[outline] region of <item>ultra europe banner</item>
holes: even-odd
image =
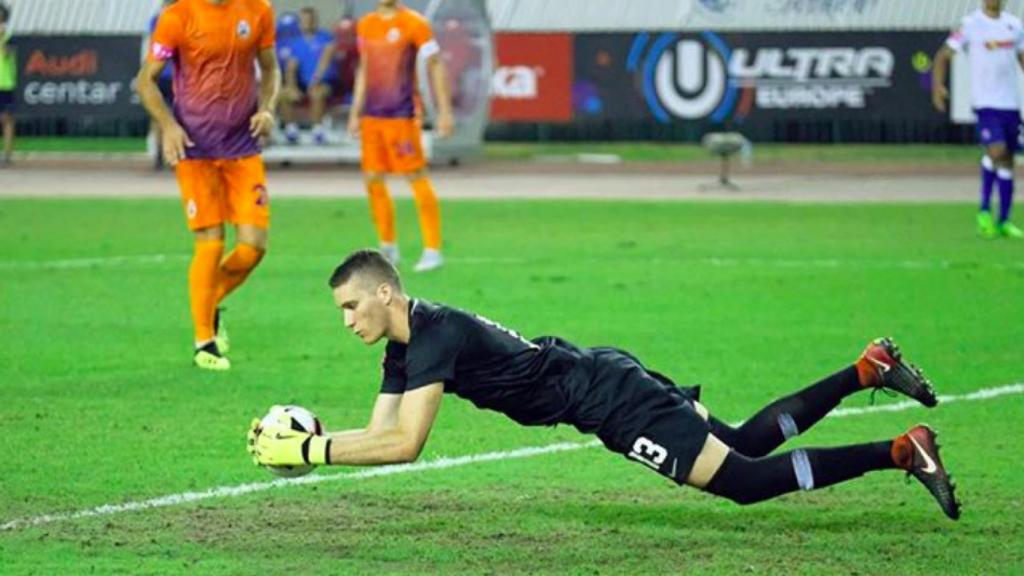
[[[659,123],[702,122],[713,124],[759,123],[763,121],[856,119],[945,121],[943,116],[933,110],[930,102],[931,56],[944,40],[946,32],[858,32],[718,33],[709,31],[692,33],[576,34],[572,94],[574,120],[653,120]]]

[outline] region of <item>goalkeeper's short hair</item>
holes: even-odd
[[[391,262],[379,251],[372,249],[363,249],[352,253],[334,270],[328,282],[329,286],[333,289],[337,288],[348,281],[357,274],[374,283],[386,282],[401,293],[402,289],[401,281],[397,270]]]
[[[6,24],[10,20],[11,10],[7,5],[0,1],[0,23]]]

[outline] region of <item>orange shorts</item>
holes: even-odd
[[[191,231],[220,225],[227,221],[234,224],[245,224],[267,229],[269,225],[269,200],[263,161],[259,155],[233,159],[192,159],[179,162],[176,167],[176,172],[188,225]]]
[[[426,164],[422,148],[421,131],[417,120],[406,118],[379,118],[365,117],[361,119],[362,170],[367,173],[397,173],[402,174],[414,172],[423,168]]]

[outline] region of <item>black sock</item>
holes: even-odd
[[[736,429],[713,417],[709,420],[712,434],[737,451],[747,456],[758,457],[768,454],[788,439],[807,430],[838,405],[843,398],[861,389],[856,367],[850,366],[796,393],[772,402]]]
[[[807,490],[821,488],[858,477],[870,471],[897,467],[891,457],[892,440],[834,448],[815,448],[801,449],[762,458],[751,458],[731,451],[711,481],[705,488],[707,492],[730,499],[740,504],[752,504],[800,489]]]
[[[196,354],[201,351],[204,351],[219,357],[222,355],[219,350],[214,340],[212,340],[201,346],[195,349]]]

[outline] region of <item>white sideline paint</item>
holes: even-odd
[[[940,405],[964,401],[971,401],[984,400],[1005,395],[1024,394],[1024,383],[1018,383],[1004,386],[982,389],[974,392],[961,395],[938,395],[937,397]],[[827,414],[825,418],[840,418],[875,413],[898,412],[922,406],[917,402],[910,399],[889,404],[875,405],[859,408],[836,408]],[[728,423],[735,427],[742,425],[743,421]]]
[[[152,254],[154,255],[126,255],[103,257],[46,260],[6,261],[0,261],[0,270],[67,270],[106,267],[113,267],[136,264],[161,264],[167,262],[181,262],[186,261],[191,257],[187,255]]]
[[[56,522],[172,506],[209,499],[235,497],[276,488],[336,481],[350,481],[392,475],[450,468],[486,462],[526,458],[553,453],[571,451],[600,446],[600,441],[594,440],[587,442],[568,442],[552,444],[547,446],[521,448],[509,451],[484,453],[457,457],[443,457],[430,461],[365,469],[354,473],[320,474],[303,477],[212,488],[204,491],[179,493],[150,499],[119,504],[109,504],[73,512],[49,514],[9,521],[0,526],[0,531],[7,531]],[[941,404],[992,399],[1000,396],[1024,394],[1024,382],[1010,385],[982,389],[968,394],[939,396]],[[848,417],[874,413],[897,412],[919,407],[918,402],[906,401],[891,404],[833,410],[827,417]]]
[[[571,443],[558,443],[540,447],[530,447],[501,452],[492,452],[456,457],[441,457],[431,461],[369,468],[353,473],[312,475],[296,478],[218,487],[198,492],[187,492],[120,504],[110,504],[74,512],[50,514],[10,521],[0,525],[0,531],[7,531],[19,528],[67,520],[115,514],[126,512],[171,506],[214,498],[234,497],[281,487],[319,483],[331,481],[354,480],[399,474],[457,467],[476,463],[524,458],[545,454],[576,450],[600,445],[600,441],[595,440],[589,442]]]
[[[723,268],[754,267],[789,269],[846,269],[850,268],[922,270],[947,270],[956,268],[960,265],[973,268],[978,263],[966,262],[961,263],[944,260],[892,260],[792,259],[707,257],[692,259],[662,259],[656,258],[644,260],[649,264],[706,265]],[[81,269],[185,262],[192,257],[188,254],[154,254],[150,255],[122,255],[114,256],[48,260],[0,260],[0,270],[76,270]],[[476,256],[447,258],[449,263],[464,265],[522,265],[538,263],[544,261],[520,258]],[[1024,261],[986,263],[980,267],[1004,270],[1024,270]],[[325,259],[336,258],[340,255],[277,255],[274,259]],[[583,258],[576,261],[606,264],[614,258]]]
[[[1024,382],[1010,385],[983,389],[971,393],[960,395],[938,395],[939,404],[942,405],[955,402],[984,400],[1000,396],[1024,393]],[[870,413],[887,412],[896,412],[919,406],[916,401],[902,401],[890,404],[877,405],[861,408],[838,408],[829,413],[827,417],[846,417]]]

